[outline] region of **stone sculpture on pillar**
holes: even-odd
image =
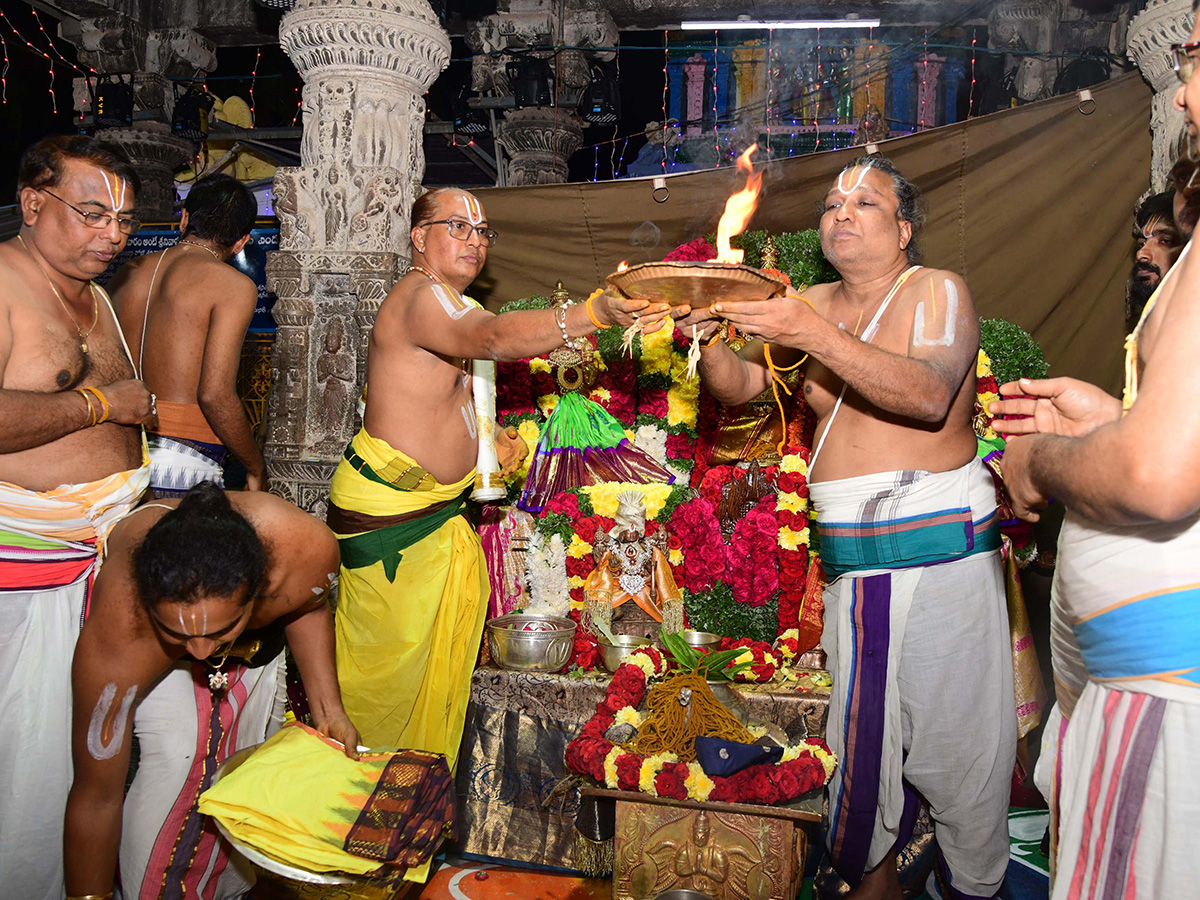
[[[1166,189],[1169,172],[1180,152],[1186,152],[1183,113],[1173,108],[1173,98],[1179,83],[1175,75],[1169,47],[1173,43],[1187,42],[1191,29],[1192,15],[1190,0],[1151,0],[1146,8],[1130,22],[1128,33],[1128,55],[1155,92],[1152,102],[1150,124],[1153,135],[1151,174],[1151,189],[1156,192]]]
[[[559,183],[567,180],[569,158],[582,146],[584,122],[573,110],[590,80],[590,60],[610,61],[614,56],[619,33],[610,14],[605,10],[543,0],[500,0],[497,13],[470,24],[466,40],[474,55],[472,61],[472,90],[504,98],[513,95],[507,65],[513,58],[499,51],[519,51],[550,64],[557,93],[550,106],[532,106],[507,112],[495,138],[509,157],[506,183],[511,185]]]
[[[354,430],[355,398],[365,383],[366,350],[376,311],[391,286],[408,265],[409,214],[424,177],[422,134],[425,111],[423,94],[449,61],[450,41],[425,0],[299,0],[280,22],[280,43],[304,80],[302,99],[304,128],[300,166],[276,170],[275,207],[280,221],[280,250],[270,255],[267,266],[268,283],[279,299],[272,312],[278,327],[272,362],[273,389],[269,403],[266,453],[273,491],[309,510],[321,509],[333,470]]]
[[[175,221],[174,173],[194,155],[193,143],[173,134],[170,126],[175,102],[170,78],[193,78],[216,68],[216,48],[208,39],[187,28],[146,29],[135,20],[119,15],[80,19],[78,34],[65,35],[77,43],[80,63],[93,69],[102,76],[117,74],[130,78],[139,109],[158,112],[156,119],[140,120],[126,127],[100,129],[96,134],[123,147],[138,168],[143,186],[137,197],[137,215],[145,221]],[[90,92],[79,88],[75,91],[76,109],[82,114],[92,113]]]

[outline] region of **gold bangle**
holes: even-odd
[[[101,405],[102,415],[92,423],[96,425],[102,424],[108,420],[110,415],[110,406],[104,395],[98,388],[91,386],[86,386],[81,389],[93,394]]]
[[[706,349],[711,348],[721,341],[723,336],[719,328],[718,328],[709,340],[700,346]]]
[[[110,891],[105,893],[99,894],[67,895],[66,900],[111,900],[114,892]]]
[[[592,304],[599,291],[593,293],[586,299],[585,307],[588,317],[592,324],[601,330],[607,330],[613,326],[602,324],[594,312]]]
[[[73,390],[84,398],[87,405],[90,416],[90,422],[86,418],[81,428],[93,427],[96,423],[96,412],[93,404],[91,395],[87,391],[82,388],[77,388]]]

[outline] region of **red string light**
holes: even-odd
[[[39,30],[45,39],[48,46],[59,58],[59,59],[81,75],[86,76],[87,74],[75,64],[66,59],[54,43],[50,35],[46,31],[38,15],[36,8],[31,7],[31,12]],[[94,75],[98,74],[95,69],[89,67],[89,72]]]
[[[0,101],[5,105],[7,104],[6,87],[6,78],[10,65],[9,58],[7,52],[7,45],[2,35],[0,35],[0,47],[3,51],[3,68],[0,72]]]
[[[37,48],[20,33],[0,8],[0,17],[9,27],[17,38],[21,40],[30,51],[44,58],[49,64],[49,71],[50,81],[48,89],[52,103],[52,111],[57,114],[57,104],[54,89],[54,60],[49,54]]]
[[[928,49],[928,34],[927,31],[924,40],[924,51],[922,60],[923,64],[920,97],[919,124],[918,130],[922,131],[926,129],[925,111],[927,91],[926,93],[928,65],[929,58]]]
[[[973,109],[976,80],[976,74],[975,70],[976,64],[977,29],[973,29],[971,47],[972,51],[971,64],[971,75],[970,90],[968,104],[967,118],[971,118],[973,114]]]
[[[261,48],[256,48],[256,57],[251,76],[251,84],[249,89],[251,121],[251,127],[255,126],[255,99],[254,94],[256,81],[257,71],[261,57]]]
[[[814,122],[816,137],[816,141],[814,147],[814,152],[818,151],[821,143],[820,118],[820,104],[823,80],[821,54],[821,31],[819,27],[817,30],[817,60],[814,111]]]
[[[295,92],[297,100],[297,106],[292,121],[292,126],[295,126],[300,116],[302,105],[302,99],[301,88],[298,83],[295,88]]]
[[[716,166],[720,168],[721,162],[720,134],[718,124],[718,92],[717,88],[719,49],[719,31],[714,30],[714,51],[711,83],[712,89],[712,120],[714,131],[714,149]]]
[[[866,58],[866,91],[867,105],[870,106],[872,101],[871,96],[871,58],[873,54],[873,26],[869,30],[869,41],[868,52]]]
[[[768,29],[768,45],[766,57],[767,79],[766,129],[767,135],[766,151],[768,160],[770,158],[771,146],[771,126],[773,91],[773,82],[771,53],[773,49],[773,29]]]
[[[668,38],[669,32],[664,28],[663,48],[664,52],[663,75],[662,120],[662,171],[666,173],[667,153],[667,139],[668,117],[667,97],[668,91],[668,63],[669,59]]]

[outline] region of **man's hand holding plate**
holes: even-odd
[[[799,349],[806,349],[806,339],[815,329],[828,324],[812,307],[808,300],[789,288],[784,296],[763,300],[718,301],[713,308],[713,314],[727,320],[742,332],[770,343],[776,343]]]

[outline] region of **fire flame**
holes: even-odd
[[[756,208],[762,180],[762,172],[754,173],[751,158],[757,148],[757,144],[753,144],[737,159],[737,169],[747,172],[747,181],[745,187],[728,198],[724,212],[718,223],[717,242],[718,255],[713,262],[739,264],[743,261],[744,250],[730,248],[730,238],[743,232]]]
[[[622,260],[618,265],[616,270],[618,273],[626,271],[629,267],[626,261]]]

